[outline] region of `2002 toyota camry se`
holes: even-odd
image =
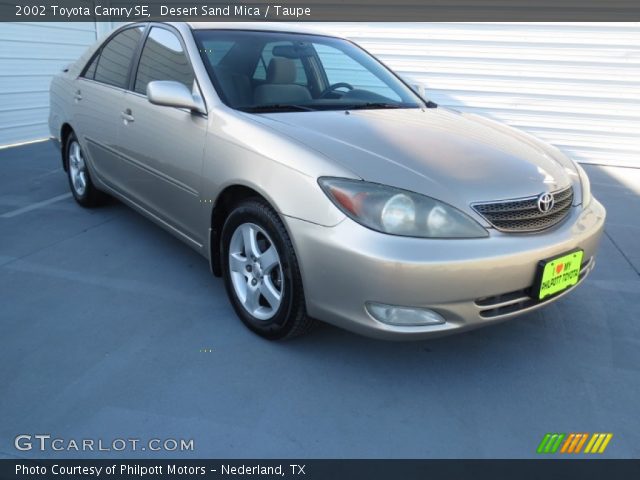
[[[60,145],[73,196],[81,206],[94,207],[108,194],[116,196],[186,242],[209,260],[213,273],[222,276],[231,302],[240,319],[253,331],[272,340],[302,334],[318,319],[364,334],[387,339],[418,338],[482,326],[531,311],[569,292],[590,273],[605,218],[605,208],[591,196],[589,181],[583,169],[557,150],[523,133],[481,117],[445,109],[420,97],[389,69],[349,40],[274,25],[147,23],[122,26],[52,80],[50,130]]]

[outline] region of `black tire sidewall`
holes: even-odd
[[[279,339],[288,335],[294,325],[296,314],[295,310],[296,300],[301,293],[297,290],[301,284],[297,266],[287,233],[277,216],[267,205],[258,201],[249,201],[241,204],[231,212],[224,224],[221,237],[221,262],[224,282],[226,290],[235,311],[246,326],[259,335],[269,339]],[[277,250],[282,265],[284,284],[284,291],[282,301],[276,314],[269,320],[257,320],[242,305],[235,292],[231,279],[228,256],[231,237],[237,228],[244,223],[254,223],[263,229],[267,233]]]

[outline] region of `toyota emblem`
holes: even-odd
[[[540,212],[545,213],[549,212],[553,208],[555,201],[554,196],[550,193],[542,193],[538,198],[537,202],[537,206]]]

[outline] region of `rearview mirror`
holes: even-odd
[[[299,42],[294,45],[278,45],[273,47],[272,52],[273,57],[282,57],[290,59],[300,59],[298,58],[313,56],[315,52],[312,46],[303,42]]]
[[[174,81],[153,81],[148,83],[147,88],[147,97],[150,103],[157,105],[181,108],[185,108],[202,113],[206,113],[202,100],[194,96],[191,92],[184,84]]]

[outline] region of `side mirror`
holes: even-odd
[[[181,108],[185,108],[202,113],[206,113],[202,100],[194,96],[191,92],[184,84],[174,81],[153,81],[148,83],[147,88],[147,97],[150,103],[157,105]]]

